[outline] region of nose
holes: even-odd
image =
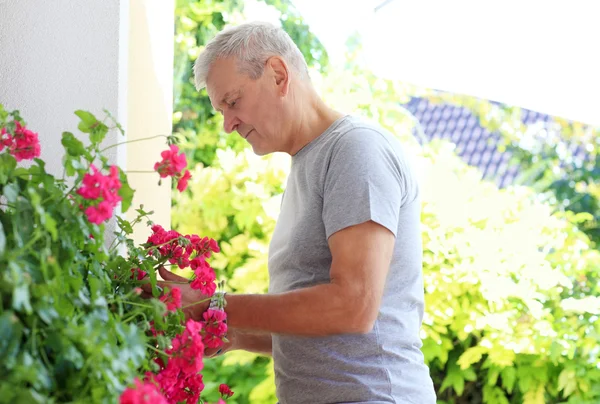
[[[239,119],[233,114],[231,112],[225,111],[223,115],[224,115],[224,120],[223,127],[226,133],[230,133],[237,129],[238,125],[241,123]]]

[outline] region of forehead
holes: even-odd
[[[238,71],[236,62],[233,58],[221,59],[216,60],[211,66],[206,82],[206,90],[213,105],[219,105],[225,97],[239,90],[244,83],[245,76]]]

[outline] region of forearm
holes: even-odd
[[[257,333],[238,330],[236,332],[235,342],[232,350],[238,349],[260,354],[271,356],[272,354],[272,337],[270,333]]]
[[[372,305],[362,304],[371,297],[364,295],[367,291],[349,293],[352,289],[344,288],[340,285],[329,283],[279,294],[253,295],[228,295],[226,309],[230,326],[236,328],[271,333],[313,336],[321,336],[344,333],[359,333],[368,332],[372,327],[376,313],[372,313]]]

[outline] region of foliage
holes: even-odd
[[[73,133],[63,132],[65,178],[59,179],[47,172],[44,161],[36,158],[27,168],[17,166],[17,160],[34,158],[40,150],[38,135],[25,128],[25,123],[17,111],[8,112],[0,105],[0,335],[0,401],[21,403],[116,402],[120,395],[123,404],[135,401],[139,393],[152,394],[161,403],[183,401],[173,397],[198,397],[203,388],[201,373],[203,345],[211,337],[208,325],[195,334],[189,331],[204,327],[204,322],[184,321],[183,308],[175,290],[185,285],[171,286],[160,299],[142,300],[141,284],[148,284],[157,298],[157,268],[175,264],[182,268],[202,264],[202,273],[213,272],[204,260],[217,250],[215,241],[166,231],[159,226],[152,226],[153,234],[146,243],[136,246],[130,237],[134,225],[148,220],[149,213],[139,207],[137,218],[130,222],[116,216],[119,230],[107,238],[104,222],[113,216],[113,208],[119,201],[123,212],[129,208],[134,192],[128,185],[126,173],[116,166],[111,166],[104,152],[115,145],[102,148],[104,138],[111,129],[121,129],[117,123],[109,127],[111,116],[101,121],[87,111],[76,111],[80,119],[79,130],[90,137],[88,147]],[[187,364],[185,376],[197,383],[182,385],[183,370],[177,374],[180,388],[165,387],[164,367],[174,370],[183,362],[178,357],[181,352],[174,340],[192,343],[199,351],[195,355],[194,366]],[[179,176],[185,167],[185,156],[173,154],[178,149],[173,144],[157,165],[161,175]],[[143,385],[137,378],[144,379],[143,389],[126,387],[133,384]],[[177,171],[167,170],[172,158]],[[170,400],[160,399],[162,393]]]

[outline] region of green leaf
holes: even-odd
[[[16,160],[13,156],[8,153],[0,153],[0,184],[5,184],[8,180],[14,169],[16,168],[17,164]]]
[[[23,330],[23,326],[12,311],[5,311],[0,317],[0,356],[2,359],[2,364],[0,368],[4,367],[11,368],[14,366],[14,361],[19,351]]]
[[[77,128],[84,133],[91,133],[94,126],[98,121],[96,117],[90,112],[81,110],[77,110],[75,113],[81,120]]]
[[[480,346],[476,346],[467,349],[460,357],[457,362],[462,370],[469,368],[472,364],[481,361],[482,355],[488,351],[487,348]]]
[[[563,395],[565,398],[571,395],[577,388],[577,380],[575,370],[571,369],[563,369],[559,376],[558,381],[558,390],[563,391]]]
[[[58,237],[57,225],[56,221],[49,213],[45,213],[45,216],[44,214],[45,219],[43,222],[45,228],[51,235],[53,241],[56,241]]]
[[[121,187],[118,192],[119,196],[122,198],[121,205],[121,211],[126,212],[130,208],[134,195],[135,191],[130,187],[128,181],[127,176],[123,170],[119,167],[119,174],[121,185]],[[130,232],[126,234],[131,234]]]
[[[543,384],[539,384],[535,389],[531,389],[524,394],[523,400],[523,404],[545,404],[546,402],[544,396],[545,389]]]
[[[3,193],[9,203],[15,203],[17,200],[19,193],[19,186],[15,183],[10,183],[4,187],[4,191]]]
[[[116,216],[117,222],[120,228],[128,235],[133,233],[133,229],[129,221],[128,221],[124,219],[119,216]]]
[[[507,390],[508,393],[512,393],[515,384],[517,373],[514,367],[508,367],[504,368],[501,372],[502,382],[503,387]]]
[[[483,388],[483,402],[491,404],[510,404],[504,392],[498,386],[485,385]]]
[[[102,142],[108,132],[109,128],[103,123],[98,121],[96,125],[92,127],[92,130],[90,134],[90,139],[93,144],[98,144]]]
[[[87,150],[82,142],[78,139],[72,133],[68,132],[63,132],[61,142],[65,148],[66,152],[70,155],[74,157],[85,156],[89,160],[91,159],[91,155]]]
[[[14,310],[19,311],[24,311],[28,314],[32,314],[32,309],[30,301],[30,296],[29,287],[26,283],[22,283],[13,289],[13,293],[12,306]]]

